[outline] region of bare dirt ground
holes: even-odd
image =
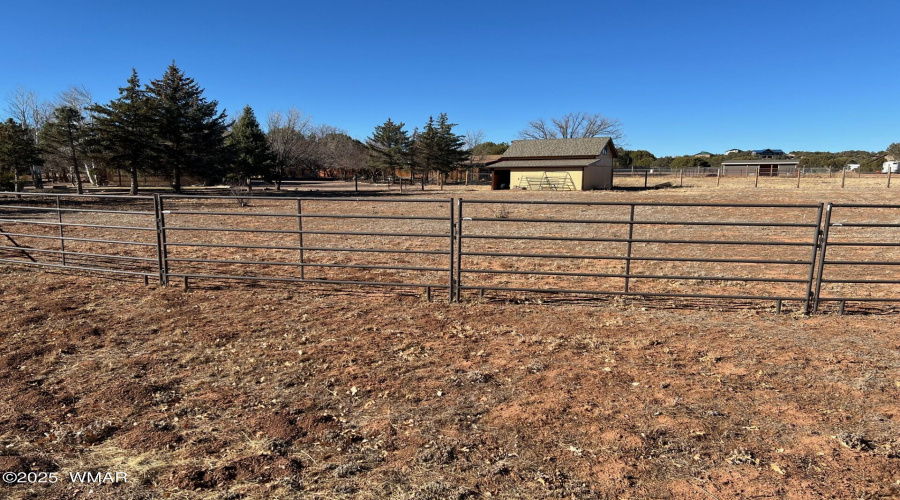
[[[0,472],[59,472],[60,480],[53,485],[0,484],[0,496],[11,498],[738,498],[892,498],[900,495],[900,315],[879,312],[836,315],[773,314],[771,304],[747,302],[576,300],[523,293],[508,300],[470,296],[462,303],[429,302],[417,291],[290,284],[209,283],[190,290],[2,264],[0,268],[0,365],[6,395],[0,399]],[[491,193],[475,187],[426,192],[425,196],[616,201],[681,201],[795,203],[843,202],[896,203],[898,191],[868,187],[815,190],[698,187],[605,193]],[[68,472],[127,472],[128,483],[92,485],[70,483]]]

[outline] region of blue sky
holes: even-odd
[[[226,1],[82,2],[60,1],[29,3],[2,0],[4,45],[0,52],[0,99],[21,85],[48,99],[71,85],[85,85],[101,103],[115,98],[134,66],[144,82],[159,77],[172,60],[233,115],[249,103],[263,123],[269,111],[295,107],[362,140],[389,117],[406,123],[409,130],[426,122],[428,116],[446,112],[459,133],[480,129],[494,142],[511,141],[529,120],[578,110],[621,119],[630,149],[647,149],[659,156],[723,151],[730,148],[838,151],[850,149],[882,150],[900,138],[900,1],[672,1],[469,2]]]

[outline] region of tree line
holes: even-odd
[[[389,117],[384,124],[375,127],[373,134],[366,140],[370,153],[367,167],[372,178],[379,174],[392,176],[396,172],[404,171],[408,172],[411,180],[418,175],[423,190],[429,172],[436,172],[441,185],[453,170],[464,168],[471,157],[464,137],[453,132],[454,124],[450,124],[446,113],[441,113],[436,121],[431,115],[421,131],[417,128],[410,134],[404,129],[405,123],[394,123]]]
[[[186,178],[209,185],[223,182],[251,190],[254,177],[273,183],[278,191],[287,177],[322,176],[347,180],[361,175],[373,182],[378,178],[395,182],[402,174],[425,185],[431,177],[443,184],[453,171],[466,171],[483,166],[488,156],[502,154],[509,144],[485,141],[483,130],[458,135],[445,112],[410,132],[390,119],[378,126],[363,144],[335,126],[313,124],[311,118],[294,108],[269,114],[264,132],[250,105],[231,121],[215,100],[208,99],[203,88],[172,62],[161,77],[143,85],[135,69],[118,92],[118,97],[104,104],[94,102],[90,92],[83,87],[73,87],[59,94],[54,103],[40,102],[34,93],[19,87],[9,96],[7,112],[11,117],[0,124],[0,190],[21,190],[28,176],[36,189],[43,189],[44,178],[55,183],[70,183],[82,194],[85,182],[98,186],[108,185],[113,174],[129,178],[130,194],[137,194],[142,175],[167,179],[175,192],[181,192]],[[601,134],[622,138],[620,121],[578,111],[548,120],[542,118],[531,122],[518,136],[523,139],[541,139],[591,137]]]
[[[752,151],[742,151],[726,154],[713,154],[708,157],[692,155],[657,157],[647,150],[632,150],[618,149],[617,168],[663,168],[667,169],[710,168],[718,169],[726,161],[759,159],[752,155]],[[817,152],[795,151],[790,154],[793,156],[782,155],[774,159],[799,159],[799,168],[826,168],[835,171],[842,170],[850,164],[859,164],[862,172],[872,172],[881,171],[885,156],[893,154],[894,158],[900,158],[900,143],[896,143],[889,146],[886,151],[878,152],[871,152],[858,150],[838,152]]]
[[[58,95],[55,103],[39,102],[35,93],[19,88],[9,97],[8,119],[0,125],[0,190],[22,190],[24,177],[30,177],[35,189],[42,189],[44,180],[74,184],[77,192],[83,194],[85,182],[98,186],[107,185],[113,173],[128,175],[131,194],[137,194],[142,174],[166,178],[175,192],[182,192],[185,177],[208,184],[226,183],[252,190],[252,179],[261,178],[280,189],[285,178],[323,174],[327,177],[347,179],[360,175],[374,182],[378,178],[393,181],[403,172],[412,180],[418,178],[423,186],[434,175],[442,185],[453,171],[466,171],[483,166],[488,156],[502,154],[509,144],[484,141],[483,130],[459,135],[445,112],[409,133],[402,122],[384,121],[363,144],[335,126],[313,124],[310,118],[296,109],[271,112],[264,132],[250,105],[231,121],[215,100],[207,99],[202,88],[172,62],[161,77],[143,85],[135,69],[118,92],[118,97],[105,104],[95,103],[85,87],[73,87]],[[581,112],[546,120],[533,120],[519,136],[526,139],[590,137],[602,134],[622,137],[619,120]]]
[[[258,177],[275,183],[279,190],[285,177],[323,171],[328,175],[346,177],[365,163],[366,147],[336,127],[313,124],[310,118],[295,109],[270,113],[267,132],[263,131],[251,107],[245,107],[235,120],[229,120],[224,110],[220,111],[217,101],[208,99],[197,82],[183,73],[173,62],[161,77],[143,86],[135,69],[117,98],[105,104],[93,103],[89,92],[82,87],[74,87],[60,94],[54,103],[40,102],[33,92],[18,88],[9,98],[8,113],[11,117],[0,124],[0,189],[21,190],[24,176],[29,176],[36,190],[43,188],[43,179],[74,184],[78,193],[83,193],[85,182],[104,186],[113,172],[126,173],[130,179],[130,193],[137,194],[141,174],[166,178],[177,193],[182,190],[184,178],[189,177],[207,184],[225,182],[251,187],[250,178]]]
[[[77,192],[84,193],[84,184],[107,185],[115,173],[129,177],[131,194],[138,193],[141,176],[150,175],[167,179],[175,192],[182,192],[185,177],[208,184],[226,183],[251,189],[251,179],[261,178],[280,189],[285,178],[315,175],[345,179],[361,175],[375,181],[376,177],[391,178],[403,170],[424,183],[430,173],[443,183],[450,171],[478,167],[484,155],[505,150],[506,145],[483,141],[483,131],[457,135],[445,112],[410,134],[390,119],[376,129],[364,144],[334,126],[314,124],[310,117],[295,109],[270,112],[264,132],[250,105],[231,121],[215,100],[208,99],[203,88],[172,62],[161,77],[143,85],[135,69],[118,92],[118,97],[105,104],[95,103],[85,87],[73,87],[58,95],[55,103],[39,102],[35,93],[19,88],[9,98],[7,111],[11,117],[0,124],[0,190],[22,190],[25,176],[30,177],[35,189],[42,189],[44,180],[74,184]]]

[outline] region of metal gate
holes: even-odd
[[[458,200],[458,244],[456,301],[464,290],[568,293],[568,294],[772,300],[780,310],[782,300],[802,302],[804,312],[809,309],[812,299],[823,204],[809,205],[755,204],[649,203],[478,200]],[[716,228],[717,237],[708,236],[710,228]]]
[[[821,302],[839,302],[839,311],[843,312],[845,303],[849,301],[860,302],[896,302],[900,301],[900,238],[900,205],[844,204],[829,203],[826,209],[813,312],[817,311]]]

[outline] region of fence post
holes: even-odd
[[[760,171],[759,165],[758,164],[756,168],[755,181],[755,188],[758,188],[759,175]]]
[[[631,263],[632,249],[632,244],[634,223],[635,205],[631,203],[630,210],[628,235],[625,277],[625,285],[624,290],[627,294],[629,292]]]
[[[66,266],[66,259],[65,242],[63,221],[61,209],[60,196],[56,194],[56,208],[58,217],[60,245],[61,249],[61,261],[63,266]]]
[[[450,223],[449,242],[449,263],[448,267],[449,281],[449,302],[454,302],[455,294],[455,286],[456,282],[455,278],[454,267],[456,259],[454,250],[456,241],[455,200],[451,197],[449,204],[449,219]]]
[[[645,174],[644,184],[644,188],[647,188],[648,186],[648,182],[649,170],[645,170],[644,174]]]
[[[680,187],[684,187],[683,186],[684,170],[686,169],[682,168],[680,174]]]
[[[159,272],[159,279],[160,285],[168,285],[168,271],[167,254],[165,230],[165,224],[163,202],[161,195],[154,193],[154,203],[156,219],[157,241],[157,253]]]
[[[888,171],[887,184],[887,188],[890,188],[891,184],[891,178],[893,170],[893,168],[889,166]]]
[[[816,313],[818,309],[822,285],[829,234],[833,209],[833,205],[830,201],[826,207],[824,225],[822,229],[821,250],[819,253],[819,262],[816,281],[816,286],[812,310],[812,313]]]
[[[798,166],[797,173],[797,188],[800,188],[800,180],[801,174],[801,170]]]
[[[717,169],[717,188],[720,184],[720,180],[722,172],[722,169],[723,171],[724,167],[719,167],[721,168]]]
[[[301,279],[305,279],[304,250],[303,226],[302,209],[302,199],[297,198],[298,227],[299,251],[299,259],[300,267]]]
[[[461,286],[462,276],[461,271],[462,249],[463,216],[463,198],[456,199],[457,207],[457,220],[456,241],[457,249],[455,265],[455,301],[458,302],[461,300]]]
[[[824,204],[819,202],[814,230],[814,235],[810,265],[807,282],[806,299],[804,303],[804,314],[809,314],[810,310],[810,303],[812,299],[813,282],[816,265],[818,250],[820,245],[821,227]]]
[[[841,188],[843,189],[845,186],[846,172],[846,168],[843,168],[842,171],[842,175]]]

